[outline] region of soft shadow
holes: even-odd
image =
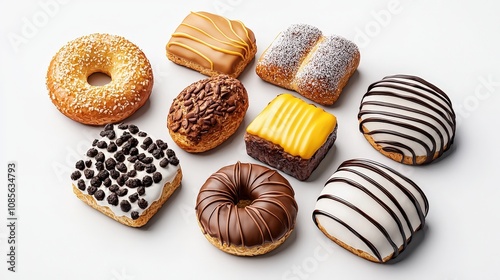
[[[354,90],[356,86],[358,86],[360,78],[360,71],[358,70],[357,69],[349,79],[347,83],[343,89],[335,103],[329,106],[325,106],[325,107],[330,108],[338,108],[342,107],[344,103],[349,102],[345,100],[351,96],[355,94]]]
[[[423,229],[422,229],[418,231],[413,235],[411,240],[405,249],[395,258],[390,260],[385,263],[387,265],[392,265],[411,259],[412,256],[416,254],[416,252],[421,246],[421,245],[425,239],[425,237],[428,233],[429,229],[428,225],[426,224]]]
[[[161,217],[167,212],[172,210],[167,209],[172,207],[174,206],[171,206],[177,198],[179,194],[182,190],[182,181],[180,185],[174,192],[165,202],[155,215],[153,215],[147,223],[143,226],[137,229],[144,231],[149,231],[151,227],[152,228],[154,227],[158,220],[164,219],[166,219]]]

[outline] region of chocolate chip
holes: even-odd
[[[116,171],[118,170],[112,169],[114,170],[110,170],[110,174],[111,178],[116,179],[120,176],[120,172]]]
[[[87,189],[88,194],[90,195],[94,195],[97,190],[97,188],[92,186],[88,186],[90,187]]]
[[[141,187],[137,188],[137,193],[141,196],[145,194],[145,187]]]
[[[133,169],[129,171],[128,171],[127,175],[130,177],[135,177],[137,175],[137,171]]]
[[[103,185],[107,187],[109,187],[112,183],[111,179],[109,177],[103,180]]]
[[[119,186],[123,186],[126,182],[128,180],[128,176],[125,174],[121,174],[123,175],[119,175],[121,176],[117,178],[116,181],[117,182]]]
[[[129,128],[130,133],[135,134],[139,132],[139,128],[135,125],[129,125],[128,130]]]
[[[162,151],[159,147],[158,149],[155,149],[152,153],[153,157],[157,159],[159,159],[165,156],[164,155],[163,149]]]
[[[127,166],[123,163],[121,162],[117,164],[116,167],[117,170],[123,173],[126,173],[127,171]]]
[[[117,192],[116,190],[116,194],[120,197],[121,197],[125,196],[128,193],[128,189],[126,188],[120,188]]]
[[[140,147],[141,148],[144,150],[147,150],[148,146],[144,144],[141,144]]]
[[[101,152],[100,152],[95,156],[95,160],[99,162],[104,162],[105,158],[105,155]]]
[[[156,171],[156,168],[154,164],[147,164],[145,167],[145,169],[148,174],[152,173]]]
[[[138,160],[142,161],[146,156],[144,153],[140,153],[142,154],[137,155]]]
[[[142,185],[142,181],[139,179],[128,179],[126,183],[127,187],[132,188],[136,188],[141,186]]]
[[[149,137],[148,137],[143,140],[143,144],[147,146],[145,147],[147,147],[153,143],[152,139]]]
[[[94,177],[94,171],[90,169],[86,169],[84,172],[84,175],[86,179],[92,179],[90,178]]]
[[[136,161],[134,164],[134,169],[137,171],[143,171],[145,169],[145,165],[141,162],[140,161]]]
[[[109,186],[109,191],[114,192],[118,191],[120,188],[117,184],[111,184],[113,185]]]
[[[98,139],[94,139],[92,143],[93,148],[95,146],[96,146],[99,140]]]
[[[138,206],[142,209],[144,209],[148,207],[148,203],[145,199],[141,198],[138,202]]]
[[[116,161],[112,158],[108,158],[105,162],[105,166],[107,170],[111,170],[115,168],[116,164]]]
[[[159,138],[156,142],[157,145],[160,149],[165,150],[168,148],[168,144],[164,142],[160,139]]]
[[[112,140],[113,139],[117,136],[116,135],[114,131],[115,130],[103,130],[105,131],[101,131],[100,136],[104,137],[108,137],[107,138]]]
[[[121,138],[119,138],[116,140],[116,144],[117,146],[121,146],[124,142],[123,138],[119,137]]]
[[[134,221],[135,220],[139,218],[139,213],[136,211],[132,211],[131,213],[131,217]]]
[[[103,162],[98,161],[97,163],[96,161],[95,168],[99,171],[100,171],[104,169],[104,165]]]
[[[112,130],[113,130],[114,126],[113,124],[109,123],[110,124],[106,124],[104,128],[105,131]]]
[[[123,212],[127,212],[130,211],[131,207],[130,203],[126,200],[122,200],[120,203],[120,207]]]
[[[97,177],[103,181],[107,178],[109,177],[109,172],[106,170],[102,170],[98,173]]]
[[[123,123],[120,123],[118,126],[118,128],[124,130],[128,128],[128,125]]]
[[[146,137],[147,135],[147,133],[142,131],[138,133],[138,136],[142,137]]]
[[[152,163],[154,159],[151,157],[146,157],[142,159],[141,162],[145,164],[150,164]]]
[[[137,156],[131,156],[127,158],[128,161],[132,163],[135,163],[137,160]]]
[[[153,143],[154,144],[149,145],[148,149],[146,150],[150,153],[152,153],[156,148],[157,150],[157,145]]]
[[[172,156],[174,157],[169,158],[170,165],[171,164],[175,166],[177,166],[179,163],[179,161],[177,157],[176,156]]]
[[[76,180],[80,178],[82,174],[81,173],[81,172],[77,170],[75,171],[71,174],[71,178],[72,180]]]
[[[169,158],[174,156],[176,155],[174,151],[171,149],[167,149],[166,154],[168,158],[169,156]]]
[[[130,133],[125,131],[121,137],[120,137],[123,141],[124,143],[128,141],[130,138],[134,138],[133,137]]]
[[[99,187],[101,186],[102,182],[96,175],[94,178],[93,176],[90,182],[90,185],[98,188]]]
[[[88,168],[90,168],[92,164],[92,161],[91,160],[87,160],[86,162],[85,160],[85,166]]]
[[[80,160],[76,162],[75,167],[78,169],[82,171],[85,169],[85,165],[83,160]]]
[[[135,138],[131,138],[127,141],[128,143],[128,145],[129,143],[131,147],[136,147],[139,143],[139,141]]]
[[[103,149],[107,148],[107,143],[104,141],[100,141],[97,143],[97,147]]]
[[[139,198],[137,193],[135,193],[133,194],[128,197],[130,201],[131,202],[133,203],[137,201],[138,199]]]
[[[112,153],[116,152],[118,147],[117,146],[114,142],[112,142],[108,145],[107,150],[108,152]]]
[[[139,154],[139,150],[135,147],[134,147],[130,149],[130,155],[135,156]]]
[[[87,152],[87,156],[91,157],[95,157],[98,153],[97,149],[93,148],[90,148]]]
[[[94,198],[95,196],[96,200],[101,201],[104,199],[105,195],[104,191],[100,189],[99,189],[94,193]]]
[[[86,187],[85,182],[83,179],[80,179],[77,183],[78,190],[79,188],[82,191],[84,191]]]
[[[114,193],[110,193],[112,194],[108,195],[107,200],[110,205],[112,205],[117,206],[118,204],[118,196]]]
[[[154,183],[159,183],[162,179],[162,174],[159,172],[155,172],[153,175],[153,179]]]
[[[123,152],[121,151],[119,151],[114,154],[114,158],[119,162],[121,162],[125,161],[125,156]]]
[[[130,153],[130,151],[131,147],[129,142],[125,143],[124,143],[122,147],[122,151],[124,155],[129,155]]]
[[[160,162],[159,165],[163,168],[165,168],[168,164],[169,162],[167,158],[163,158]]]
[[[151,176],[147,175],[145,175],[142,180],[142,182],[143,186],[148,187],[152,185],[153,183],[153,178]]]

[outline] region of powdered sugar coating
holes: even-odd
[[[333,92],[340,91],[343,87],[342,83],[346,75],[350,76],[350,72],[357,56],[359,55],[358,47],[352,42],[342,37],[334,35],[335,36],[328,36],[319,42],[315,50],[315,54],[310,57],[310,60],[305,62],[303,67],[297,72],[295,80],[297,85],[297,92],[308,90],[312,87],[316,89],[315,94],[321,98],[325,98]]]
[[[302,61],[322,36],[322,32],[316,27],[304,24],[294,24],[289,27],[278,35],[278,36],[265,52],[259,62],[264,67],[273,67],[275,71],[275,77],[279,77],[289,82],[290,83],[294,78]]]
[[[137,46],[122,37],[113,35],[96,33],[84,36],[71,41],[61,48],[51,61],[47,75],[47,85],[51,100],[62,113],[73,119],[84,123],[97,124],[120,121],[144,104],[150,94],[153,83],[153,76],[151,66],[144,54]],[[108,75],[112,78],[111,82],[102,86],[92,86],[87,81],[87,76],[97,72],[101,72]]]

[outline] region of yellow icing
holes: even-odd
[[[250,124],[247,128],[248,133],[262,138],[282,147],[284,151],[294,156],[299,156],[304,159],[310,159],[315,153],[326,141],[328,137],[334,130],[337,122],[335,116],[290,94],[281,94],[269,103],[264,109]]]

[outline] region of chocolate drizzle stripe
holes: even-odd
[[[315,222],[317,226],[318,224],[315,217],[318,215],[322,215],[334,220],[343,226],[356,236],[358,238],[366,244],[366,245],[372,252],[379,261],[382,262],[383,260],[379,252],[375,246],[367,239],[360,234],[345,222],[338,218],[332,214],[324,211],[322,210],[314,210],[313,213],[313,219]]]
[[[319,197],[318,200],[325,199],[327,199],[332,200],[341,204],[351,209],[359,214],[374,225],[384,236],[389,244],[393,247],[393,252],[395,258],[399,253],[399,247],[395,244],[390,235],[384,227],[378,222],[365,212],[351,203],[345,200],[340,197],[332,195],[324,194]],[[405,243],[404,247],[406,247],[406,237],[405,239],[403,235],[404,244]],[[404,230],[402,233],[404,234]]]

